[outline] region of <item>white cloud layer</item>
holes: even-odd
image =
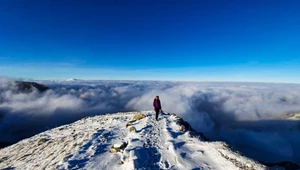
[[[10,79],[0,78],[0,142],[14,142],[52,127],[72,122],[86,116],[107,113],[112,113],[120,111],[147,110],[152,109],[152,103],[154,96],[159,95],[161,99],[163,110],[167,112],[175,113],[187,120],[196,129],[202,132],[213,140],[223,140],[230,144],[233,148],[254,159],[266,161],[281,161],[288,160],[300,163],[300,121],[281,119],[288,114],[300,111],[300,85],[294,84],[269,84],[247,83],[199,83],[181,82],[113,81],[80,81],[62,82],[46,81],[40,82],[52,88],[43,94],[34,91],[28,94],[15,93],[15,86],[9,84]]]

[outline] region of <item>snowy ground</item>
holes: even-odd
[[[0,169],[58,169],[62,170],[67,169],[110,169],[126,170],[139,169],[210,169],[265,169],[264,166],[248,158],[242,156],[230,150],[228,146],[222,142],[207,142],[202,139],[190,131],[181,132],[175,115],[165,113],[160,116],[159,121],[154,120],[153,111],[144,111],[140,113],[146,114],[146,118],[133,122],[132,125],[137,130],[131,133],[126,125],[133,117],[137,112],[111,114],[85,118],[74,123],[53,129],[21,141],[16,144],[0,150]],[[127,142],[127,147],[119,153],[110,153],[110,147],[123,142]]]

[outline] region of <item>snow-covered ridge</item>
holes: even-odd
[[[266,169],[263,165],[232,151],[224,142],[209,142],[204,140],[202,136],[189,129],[192,128],[176,115],[165,113],[161,115],[159,121],[154,120],[153,111],[144,111],[138,112],[120,113],[88,117],[71,124],[55,128],[21,141],[16,144],[0,150],[0,169],[12,168],[19,169],[115,169],[200,169]],[[126,147],[119,152],[115,153],[110,152],[111,146],[126,143]],[[145,118],[135,121],[131,119],[138,113],[144,114]]]

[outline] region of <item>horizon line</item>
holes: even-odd
[[[169,80],[149,79],[105,79],[107,78],[100,79],[102,78],[97,79],[71,78],[64,79],[60,78],[54,79],[53,78],[47,79],[37,79],[33,78],[17,77],[0,76],[0,77],[14,80],[31,81],[58,81],[65,82],[88,81],[86,82],[91,81],[136,81],[156,82],[177,82],[196,83],[246,83],[265,84],[291,84],[300,85],[300,83],[294,82],[276,82],[268,81],[264,82],[258,81],[242,81],[234,80],[232,81],[228,80],[224,81],[216,80]],[[73,79],[75,80],[70,80]]]

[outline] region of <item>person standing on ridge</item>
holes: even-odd
[[[156,113],[156,119],[158,122],[158,117],[159,113],[161,110],[161,103],[159,97],[160,96],[156,96],[153,102],[153,106]]]

